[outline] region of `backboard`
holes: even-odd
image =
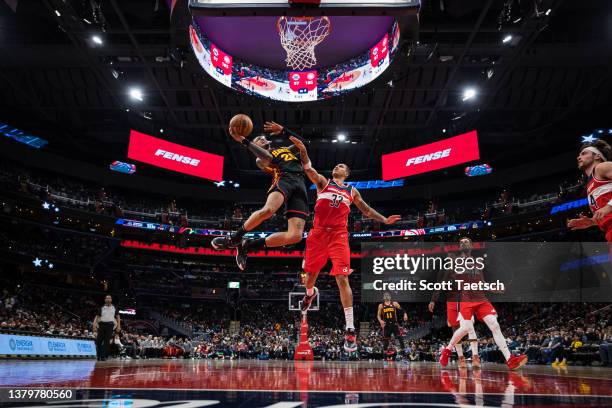
[[[193,15],[224,16],[268,16],[272,15],[307,16],[325,15],[330,16],[375,15],[404,15],[417,14],[420,6],[420,0],[368,0],[364,1],[348,0],[320,0],[320,5],[304,4],[287,0],[256,0],[252,1],[240,0],[189,0],[189,7]]]

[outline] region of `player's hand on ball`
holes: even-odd
[[[229,133],[232,138],[237,142],[240,143],[245,139],[244,137],[240,135],[235,133],[233,128],[231,127],[229,127]]]
[[[611,213],[612,213],[612,206],[608,205],[606,205],[601,208],[593,213],[593,215],[592,220],[596,222],[601,220],[606,216]]]
[[[567,225],[569,229],[575,230],[584,229],[590,227],[594,225],[594,220],[590,218],[580,214],[580,218],[568,220]]]
[[[386,217],[384,223],[387,225],[393,224],[395,223],[401,219],[401,216],[399,215],[392,215],[388,217]]]
[[[269,122],[265,122],[264,127],[264,131],[274,136],[279,135],[283,130],[283,126],[275,122],[271,121]]]
[[[430,313],[433,313],[435,307],[435,303],[434,302],[430,302],[428,305],[428,309]]]

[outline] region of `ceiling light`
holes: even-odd
[[[550,14],[552,11],[553,10],[549,8],[545,13],[546,16],[550,15]]]
[[[343,133],[339,133],[337,136],[337,140],[340,141],[345,141],[346,139],[346,135]]]
[[[160,128],[160,133],[163,133],[164,131],[163,127],[161,130]]]
[[[93,42],[99,45],[103,44],[103,42],[101,38],[99,36],[95,35],[93,36],[91,37],[93,38],[91,38]]]
[[[512,39],[513,38],[512,35],[509,34],[507,35],[502,39],[502,43],[507,44],[505,43],[509,43]]]
[[[86,22],[88,24],[93,24],[88,20],[89,19],[83,18],[84,22]]]
[[[446,133],[447,131],[446,127],[445,129],[444,127],[442,130],[443,133]]]
[[[468,88],[464,90],[462,100],[465,101],[472,99],[476,96],[476,90],[473,88]]]
[[[142,91],[140,88],[134,88],[130,89],[130,96],[133,100],[134,99],[141,101],[143,100],[143,96]]]
[[[337,141],[339,140],[336,139],[332,140],[332,143],[337,143]]]
[[[59,11],[58,10],[54,10],[56,15],[59,17],[61,17],[61,15]]]

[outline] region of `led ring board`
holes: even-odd
[[[195,10],[193,0],[190,4],[192,19],[189,29],[190,43],[194,53],[203,69],[214,79],[226,86],[243,93],[285,102],[302,102],[328,99],[367,85],[380,76],[390,65],[399,48],[401,31],[398,19],[393,15],[361,15],[357,16],[337,15],[322,16],[314,14],[308,16],[274,15],[236,15],[222,16],[214,15],[219,2],[200,2]],[[409,6],[411,10],[418,9],[418,3],[414,1],[395,1]],[[199,13],[203,8],[206,13]]]

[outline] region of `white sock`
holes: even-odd
[[[347,307],[349,308],[344,308],[344,312],[346,324],[346,329],[354,329],[353,312],[353,307]]]
[[[487,325],[491,331],[495,342],[499,349],[502,353],[507,362],[511,355],[507,345],[506,340],[501,331],[499,324],[495,315],[488,315],[484,317],[484,321]]]
[[[307,296],[312,296],[314,293],[314,287],[310,288],[307,288],[306,291]]]
[[[468,332],[468,336],[470,340],[470,346],[472,354],[472,357],[477,356],[479,355],[478,350],[478,345],[477,336],[472,326],[472,329]]]

